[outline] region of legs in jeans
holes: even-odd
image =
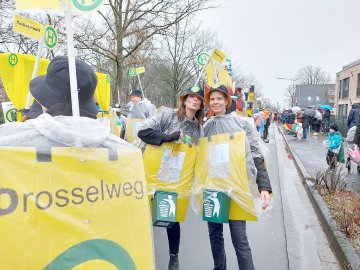
[[[251,250],[247,239],[246,230],[246,221],[235,220],[233,221],[229,221],[229,225],[233,244],[237,257],[239,269],[244,270],[255,270],[253,262]],[[214,262],[214,270],[226,270],[226,258],[224,246],[223,231],[223,224],[208,222],[209,235]]]
[[[169,253],[173,255],[177,255],[179,251],[180,239],[180,227],[179,222],[176,222],[171,228],[167,228],[167,232],[169,247]]]
[[[253,262],[251,250],[249,244],[247,237],[246,230],[246,223],[245,221],[237,220],[230,220],[229,223],[230,230],[233,246],[234,246],[238,262],[238,265],[239,269],[244,270],[254,270],[255,268]]]
[[[309,127],[305,128],[303,130],[303,139],[307,139],[307,135],[309,128]]]
[[[208,222],[208,228],[211,247],[214,262],[214,266],[213,270],[226,270],[226,258],[224,246],[223,229],[223,224]]]

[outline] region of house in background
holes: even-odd
[[[336,99],[335,110],[336,115],[342,118],[347,117],[353,103],[360,103],[360,59],[359,59],[343,67],[341,71],[336,74],[336,80],[335,95]]]
[[[295,92],[295,98],[297,106],[302,108],[313,107],[318,107],[323,104],[328,104],[334,107],[335,101],[335,84],[314,84],[312,85],[296,85]]]

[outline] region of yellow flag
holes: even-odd
[[[212,59],[215,61],[220,62],[218,63],[222,64],[226,57],[225,53],[219,50],[220,49],[215,49],[212,55]]]
[[[15,109],[21,109],[25,108],[27,98],[29,90],[29,84],[32,78],[33,69],[35,62],[35,56],[22,54],[15,54],[5,53],[0,55],[0,77],[1,75],[5,91],[10,100],[14,105]],[[41,58],[39,64],[38,75],[43,75],[46,73],[49,60]]]
[[[13,25],[15,33],[16,32],[22,35],[33,39],[38,41],[42,39],[44,30],[44,25],[35,21],[19,15],[15,15]]]
[[[225,69],[221,68],[219,68],[219,77],[220,83],[226,86],[231,89],[233,88],[233,82],[229,74]]]
[[[16,9],[41,9],[60,10],[61,8],[61,4],[62,0],[16,0]]]
[[[140,74],[145,72],[145,67],[140,67],[136,68],[136,70],[137,74]]]
[[[57,10],[61,10],[62,8],[62,0],[16,0],[16,8],[19,9],[42,9]],[[71,9],[78,12],[89,12],[94,11],[100,8],[105,0],[65,0],[70,6]]]
[[[98,83],[95,92],[94,96],[100,107],[104,112],[108,112],[109,111],[110,103],[110,76],[106,74],[96,72],[97,77],[98,79]]]

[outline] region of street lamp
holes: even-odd
[[[293,78],[289,78],[280,77],[276,78],[280,80],[285,80],[292,81],[293,90],[296,92],[295,89],[295,81],[297,81],[297,80]],[[300,88],[299,86],[299,91],[297,99],[296,105],[299,106],[300,96]]]

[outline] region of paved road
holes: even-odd
[[[321,231],[320,226],[309,203],[302,203],[308,201],[302,186],[291,159],[285,151],[284,143],[272,125],[270,132],[270,143],[265,146],[269,149],[265,154],[274,194],[274,208],[258,222],[247,222],[248,237],[252,250],[256,269],[278,270],[297,269],[338,269],[334,258]],[[182,233],[180,248],[180,270],[211,270],[213,265],[206,223],[204,222],[189,209],[186,221],[181,225]],[[168,261],[168,248],[166,230],[161,228],[154,228],[154,238],[156,265],[156,270],[166,270]],[[229,270],[238,269],[235,253],[231,241],[228,226],[224,225],[224,233]],[[279,175],[279,164],[281,164],[281,169]],[[300,237],[306,237],[306,242]],[[299,182],[294,186],[293,181]],[[311,267],[299,268],[306,265]],[[326,266],[322,261],[326,262]]]

